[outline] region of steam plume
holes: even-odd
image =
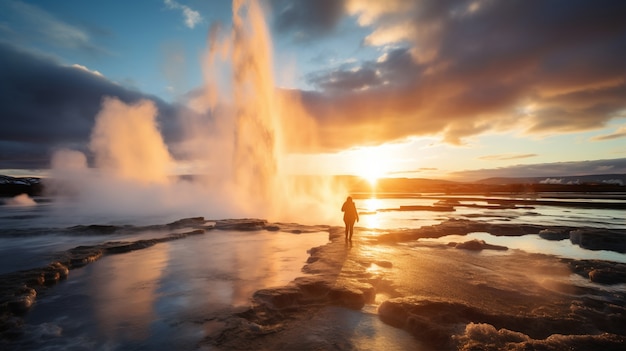
[[[255,217],[273,220],[325,223],[335,217],[345,193],[324,179],[298,180],[286,174],[284,164],[289,151],[304,151],[315,143],[315,123],[303,110],[298,96],[279,92],[274,85],[270,35],[258,2],[235,0],[233,4],[233,26],[228,32],[216,27],[211,31],[204,69],[206,81],[203,94],[187,102],[193,113],[180,116],[185,132],[184,141],[175,147],[181,156],[178,161],[172,157],[156,123],[157,110],[152,102],[143,100],[131,106],[113,98],[105,98],[91,136],[90,148],[94,157],[94,169],[88,168],[85,155],[76,151],[62,150],[53,157],[54,177],[70,182],[57,182],[55,189],[70,195],[79,212],[121,215],[130,218],[137,215],[178,217],[188,215],[200,215],[211,218]],[[173,164],[187,165],[194,173],[204,175],[189,181],[172,177]]]

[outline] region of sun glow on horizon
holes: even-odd
[[[354,174],[368,181],[371,186],[375,186],[380,178],[384,177],[388,174],[387,170],[388,164],[388,160],[384,160],[380,153],[374,152],[369,152],[361,157],[356,163],[354,169]]]
[[[359,171],[358,172],[358,176],[368,181],[368,182],[371,186],[375,186],[380,178],[383,178],[386,174],[385,172],[380,169],[375,166],[377,165],[371,165]]]
[[[345,165],[347,166],[346,173],[355,175],[367,181],[372,187],[376,186],[379,179],[384,178],[392,174],[395,169],[405,156],[398,150],[398,144],[394,145],[383,145],[357,148],[349,150],[344,153],[344,157],[348,160]]]
[[[405,141],[371,146],[355,147],[331,153],[307,154],[303,153],[297,154],[288,154],[284,162],[285,171],[290,174],[331,175],[349,175],[359,177],[375,187],[379,180],[385,178],[427,176],[434,176],[441,177],[447,168],[445,164],[439,157],[440,151],[432,149],[433,138],[412,138]]]

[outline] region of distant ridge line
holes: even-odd
[[[565,184],[588,183],[607,183],[621,181],[622,185],[626,184],[626,174],[594,174],[592,175],[560,176],[523,177],[492,177],[479,180],[474,182],[480,184],[529,184],[527,183],[536,184],[540,183],[551,184]]]

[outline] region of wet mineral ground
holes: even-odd
[[[83,226],[67,229],[82,233],[110,233],[151,229],[172,230],[172,234],[160,238],[131,241],[109,241],[101,244],[76,247],[59,254],[48,266],[4,274],[0,278],[0,347],[16,350],[28,332],[24,327],[24,319],[40,296],[44,296],[70,276],[71,272],[108,255],[117,255],[222,229],[244,231],[256,230],[281,231],[302,235],[322,230],[328,231],[328,243],[311,249],[301,275],[286,285],[258,290],[251,297],[248,305],[235,307],[197,318],[191,322],[203,326],[204,334],[193,348],[211,350],[372,350],[380,349],[459,350],[563,350],[622,350],[626,342],[626,264],[599,260],[582,260],[532,253],[475,239],[456,242],[444,242],[428,239],[479,232],[486,232],[496,236],[538,235],[545,240],[570,240],[572,244],[593,250],[626,251],[626,233],[622,230],[611,229],[488,223],[468,220],[449,220],[436,225],[407,230],[376,230],[358,229],[353,242],[345,242],[341,227],[306,226],[247,219],[208,221],[203,218],[189,218],[162,226],[139,227]]]

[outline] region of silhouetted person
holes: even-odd
[[[343,218],[345,225],[345,242],[352,241],[352,237],[354,228],[355,221],[359,222],[359,216],[357,211],[355,205],[350,196],[348,196],[346,200],[343,204],[341,209],[344,213]]]

